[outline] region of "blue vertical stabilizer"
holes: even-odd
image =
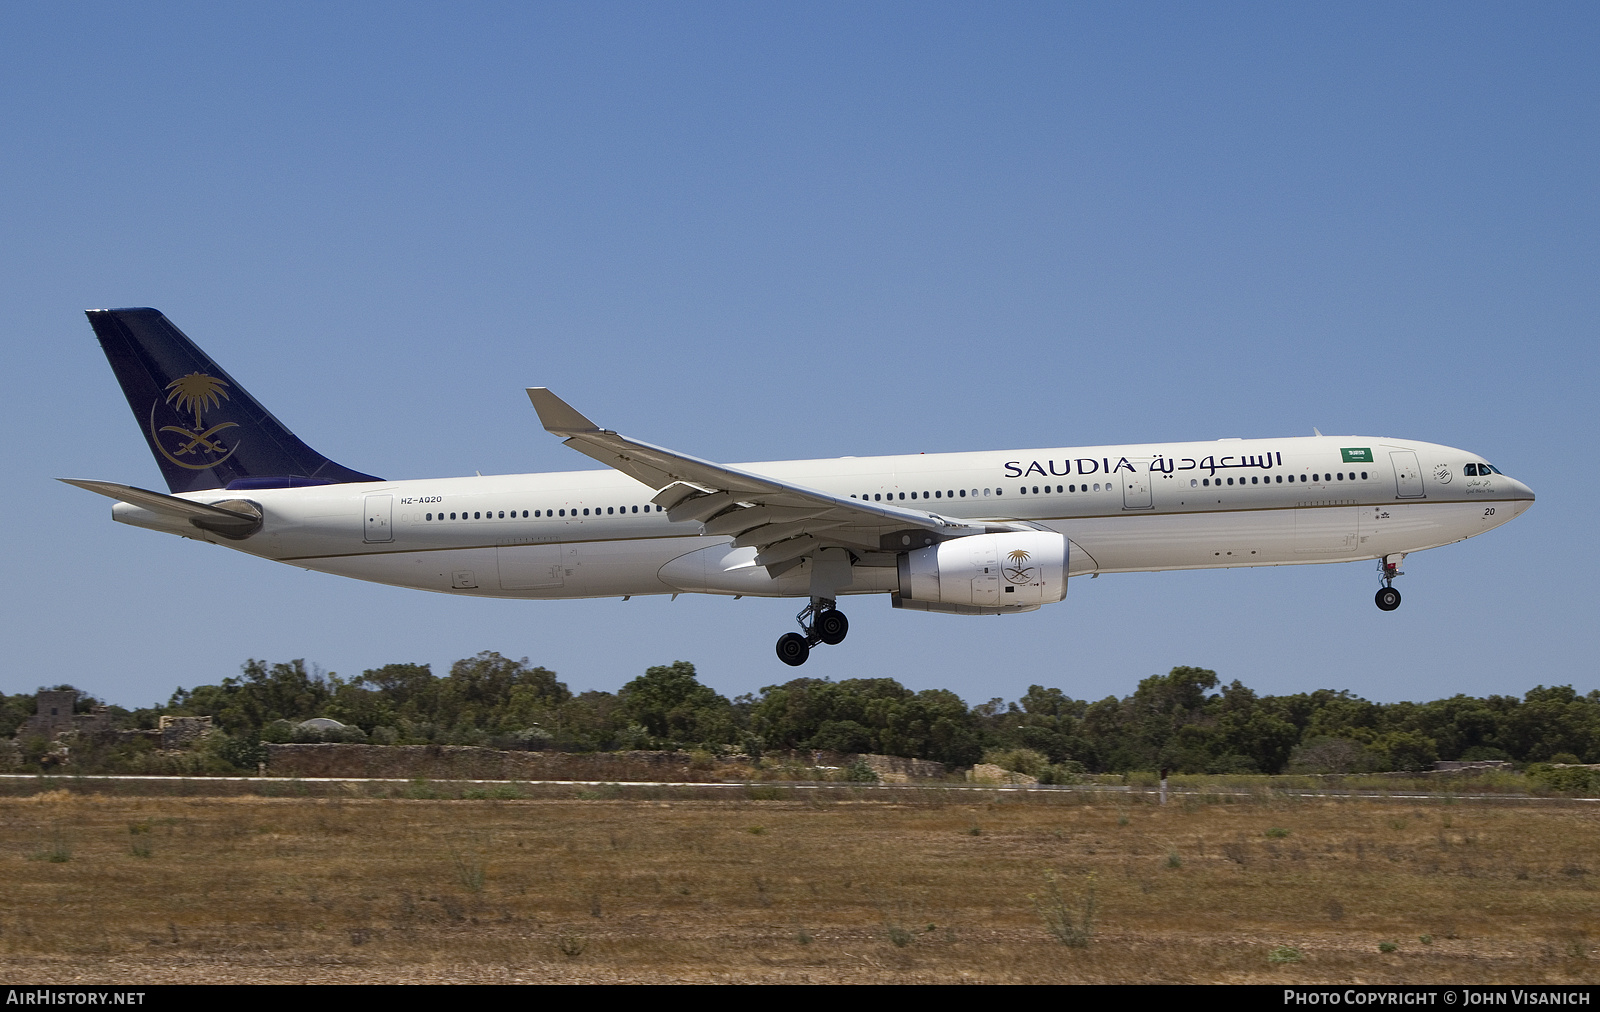
[[[374,481],[382,479],[337,465],[302,442],[157,310],[145,308],[88,311],[88,317],[172,493],[221,488],[241,489]]]

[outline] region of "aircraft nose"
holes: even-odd
[[[1536,498],[1534,492],[1525,484],[1512,478],[1511,483],[1511,491],[1513,499],[1519,501],[1533,502]]]

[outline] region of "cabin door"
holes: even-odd
[[[1404,498],[1425,497],[1417,454],[1413,451],[1391,451],[1390,455],[1395,474],[1397,487],[1397,497]]]
[[[1153,505],[1149,466],[1150,460],[1134,460],[1130,462],[1134,468],[1133,472],[1119,471],[1116,474],[1123,493],[1125,509],[1152,509]]]
[[[392,517],[394,496],[386,494],[364,496],[364,542],[369,543],[385,543],[394,541]]]

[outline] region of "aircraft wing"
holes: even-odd
[[[707,534],[733,536],[735,546],[758,548],[757,563],[777,575],[823,547],[843,547],[861,551],[902,551],[957,537],[1006,530],[1034,529],[1025,525],[976,523],[931,512],[840,496],[669,450],[600,427],[544,387],[526,389],[546,431],[565,437],[565,444],[659,491],[651,501],[666,511],[670,521],[703,523]]]

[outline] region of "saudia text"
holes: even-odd
[[[1112,474],[1123,471],[1134,472],[1141,470],[1140,465],[1146,463],[1143,459],[1131,461],[1124,456],[1113,464],[1109,458],[1078,458],[1029,462],[1025,467],[1020,461],[1006,462],[1006,477],[1015,478],[1032,475],[1064,477],[1073,474],[1085,475],[1099,473]],[[1243,468],[1269,469],[1282,464],[1281,453],[1271,452],[1257,455],[1230,455],[1219,457],[1209,455],[1199,460],[1192,458],[1167,458],[1159,454],[1143,469],[1153,473],[1172,473],[1176,471],[1201,470],[1213,476],[1220,470]]]

